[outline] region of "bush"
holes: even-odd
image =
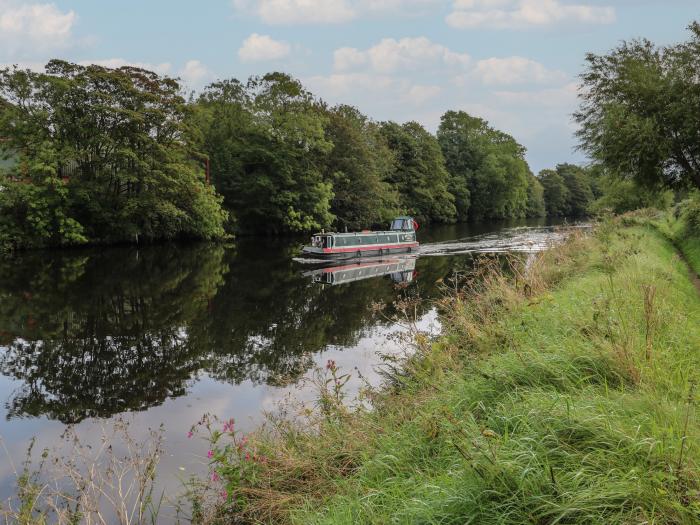
[[[681,204],[681,217],[685,224],[686,235],[693,236],[700,236],[700,194],[694,194],[690,199]]]

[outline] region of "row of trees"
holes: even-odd
[[[436,137],[418,123],[374,122],[354,108],[344,105],[330,107],[305,90],[299,82],[285,74],[274,73],[250,80],[245,85],[233,79],[209,85],[193,104],[195,126],[202,131],[202,150],[210,157],[214,183],[238,229],[245,231],[293,232],[333,226],[352,229],[385,223],[397,213],[408,213],[426,222],[447,222],[539,216],[544,214],[543,191],[524,159],[525,149],[510,136],[490,127],[487,122],[464,113],[451,111],[444,114]]]
[[[548,190],[531,172],[524,158],[525,148],[512,137],[489,126],[488,122],[459,111],[447,111],[435,136],[417,123],[376,122],[346,104],[330,107],[285,73],[273,73],[247,81],[227,80],[210,84],[196,99],[184,100],[179,82],[142,69],[125,67],[114,70],[53,60],[42,73],[13,68],[0,71],[0,148],[13,163],[0,169],[0,245],[12,247],[147,241],[178,238],[219,239],[232,232],[294,233],[326,228],[353,229],[385,224],[393,216],[406,212],[425,222],[471,221],[585,213],[580,196],[564,175],[570,197],[566,205],[546,201],[557,192]]]
[[[0,176],[0,246],[18,247],[146,240],[185,237],[211,239],[223,236],[225,213],[221,206],[222,200],[204,180],[193,150],[192,131],[188,126],[188,117],[191,112],[176,81],[136,68],[108,69],[94,66],[86,67],[55,60],[46,65],[46,74],[10,68],[0,71],[0,145],[15,161],[12,168],[3,170]]]

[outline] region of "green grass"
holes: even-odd
[[[682,203],[676,211],[664,214],[663,218],[655,222],[655,225],[667,236],[674,241],[683,254],[691,268],[695,271],[696,275],[700,275],[700,235],[693,231],[689,224],[691,221],[689,216],[692,212],[693,207],[696,211],[700,206],[700,197],[696,196],[692,200]],[[699,220],[695,217],[695,221]]]
[[[526,274],[515,280],[500,272],[488,274],[474,288],[442,301],[446,329],[438,342],[417,339],[418,354],[404,364],[405,373],[393,374],[393,386],[373,395],[374,409],[348,412],[340,408],[311,431],[289,424],[258,436],[257,445],[271,460],[252,478],[237,482],[242,499],[238,510],[257,521],[308,524],[400,523],[445,524],[599,523],[604,524],[687,524],[700,522],[700,485],[698,479],[700,431],[694,387],[700,375],[700,298],[673,246],[659,230],[646,226],[624,227],[619,221],[601,226],[594,237],[576,239],[540,257]]]

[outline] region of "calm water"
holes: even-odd
[[[236,418],[239,426],[250,429],[261,422],[264,413],[290,394],[302,399],[314,396],[303,380],[329,359],[376,382],[377,351],[396,352],[400,350],[394,336],[401,329],[371,312],[372,303],[390,304],[400,296],[418,295],[427,300],[419,312],[421,329],[436,331],[439,327],[429,300],[439,294],[439,283],[455,272],[470,268],[474,251],[533,251],[558,237],[542,221],[516,224],[443,226],[420,230],[421,257],[394,258],[332,273],[294,260],[302,241],[244,239],[229,247],[203,245],[97,249],[57,252],[30,252],[11,260],[0,260],[0,433],[10,457],[19,463],[32,436],[38,437],[40,447],[54,445],[67,424],[75,424],[83,434],[95,433],[99,424],[126,413],[135,437],[145,437],[148,428],[164,424],[166,455],[159,468],[165,489],[178,489],[178,478],[201,470],[204,443],[185,438],[190,426],[205,412]],[[0,501],[12,493],[15,480],[7,453],[0,449]]]

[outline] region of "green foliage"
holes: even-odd
[[[600,191],[598,181],[599,175],[597,167],[582,167],[566,163],[557,165],[555,170],[546,169],[540,172],[539,179],[544,189],[544,197],[547,215],[551,217],[584,217],[590,214],[595,194]]]
[[[542,217],[546,216],[546,208],[544,194],[544,188],[541,182],[533,175],[529,172],[528,176],[527,201],[526,213],[527,217]]]
[[[211,84],[198,99],[195,121],[202,131],[204,148],[211,160],[214,184],[224,197],[226,205],[243,231],[289,232],[306,231],[328,227],[335,218],[330,210],[333,193],[332,183],[323,176],[324,161],[334,145],[326,139],[325,129],[329,120],[321,106],[300,82],[283,73],[271,73],[264,76],[251,78],[245,87],[234,79]]]
[[[601,213],[608,211],[618,214],[644,208],[650,208],[665,209],[671,205],[674,195],[670,190],[659,190],[640,185],[633,180],[621,178],[607,174],[603,174],[597,180],[600,196],[591,204],[591,212],[596,213]]]
[[[4,226],[2,243],[7,246],[9,237],[14,247],[56,246],[92,242],[151,241],[181,237],[207,239],[222,238],[225,213],[221,210],[219,197],[205,184],[203,171],[193,150],[193,131],[185,124],[189,111],[176,81],[139,68],[125,67],[114,70],[98,66],[83,66],[53,59],[46,67],[46,74],[14,69],[0,70],[0,98],[5,100],[0,117],[0,136],[5,138],[5,149],[16,153],[16,163],[7,169],[2,183],[3,195],[0,199],[0,220]]]
[[[390,150],[378,125],[370,121],[354,107],[341,105],[328,110],[327,138],[334,145],[325,161],[325,169],[333,184],[334,197],[331,203],[331,212],[337,219],[338,230],[357,230],[373,225],[385,225],[398,213],[399,203],[399,193],[388,182],[394,167],[394,153]]]
[[[567,189],[566,212],[567,216],[579,217],[586,216],[589,212],[589,208],[593,199],[593,194],[589,177],[585,169],[571,164],[561,164],[556,166],[556,171],[560,174],[563,179]]]
[[[696,417],[699,353],[677,351],[700,346],[700,299],[671,243],[648,227],[623,227],[624,221],[610,220],[594,235],[573,235],[568,242],[530,260],[529,270],[512,279],[492,265],[452,291],[441,303],[443,336],[432,341],[422,332],[412,333],[416,352],[398,367],[392,362],[384,372],[390,387],[371,391],[372,408],[343,409],[313,417],[312,429],[280,418],[250,438],[251,457],[242,457],[235,433],[223,442],[218,427],[212,435],[212,469],[233,467],[225,486],[232,489],[218,508],[231,521],[314,524],[395,523],[481,523],[486,524],[561,523],[629,524],[638,522],[691,524],[700,519],[697,497],[700,428]],[[320,384],[322,398],[338,378],[334,373]],[[251,461],[253,453],[264,453],[264,461]]]
[[[700,238],[700,193],[696,192],[692,197],[685,202],[682,208],[681,217],[685,224],[687,235],[693,237]]]
[[[642,185],[689,186],[700,188],[700,141],[697,134],[700,129],[700,92],[697,88],[697,72],[700,67],[700,24],[694,22],[689,28],[691,36],[687,42],[661,48],[646,39],[625,42],[605,55],[588,54],[587,68],[581,76],[583,86],[580,109],[575,116],[581,127],[578,133],[582,149],[619,177],[635,180]]]
[[[530,171],[524,159],[525,149],[509,135],[491,128],[486,121],[469,115],[462,111],[449,111],[442,116],[437,137],[443,152],[450,177],[450,190],[456,197],[457,212],[460,220],[504,219],[531,216],[540,212],[536,186],[530,180]]]
[[[565,216],[568,210],[567,202],[568,200],[568,190],[562,176],[556,170],[546,169],[539,172],[539,180],[543,187],[546,212],[549,217],[554,217]]]
[[[415,122],[409,122],[402,125],[392,122],[386,122],[381,125],[381,132],[394,156],[394,164],[387,180],[396,188],[400,195],[401,205],[405,212],[427,222],[454,222],[456,218],[455,197],[448,191],[449,177],[439,143],[435,138],[419,124]]]

